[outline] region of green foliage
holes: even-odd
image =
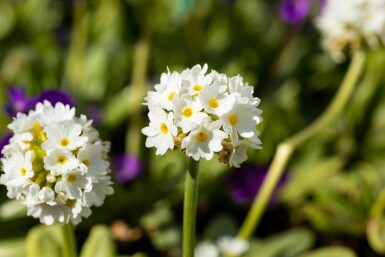
[[[61,257],[62,255],[63,239],[61,233],[60,225],[44,226],[46,225],[39,225],[32,228],[28,233],[26,237],[25,247],[25,251],[26,257]]]
[[[81,250],[80,257],[111,257],[116,255],[115,245],[111,236],[109,229],[106,225],[95,225],[91,230],[89,235]]]

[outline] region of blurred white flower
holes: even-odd
[[[204,66],[197,65],[180,73],[174,72],[163,73],[161,77],[161,83],[155,86],[156,91],[149,91],[144,104],[149,107],[149,113],[150,125],[142,129],[142,133],[147,136],[146,147],[156,147],[156,154],[164,155],[170,149],[180,146],[187,156],[197,160],[203,158],[211,160],[216,152],[219,156],[219,161],[237,167],[247,159],[246,153],[247,147],[260,148],[261,143],[258,137],[259,133],[256,127],[262,121],[261,110],[257,108],[260,102],[259,98],[253,96],[253,87],[243,83],[243,79],[240,75],[230,78],[213,70],[207,74],[208,67],[206,63]]]
[[[1,161],[4,173],[0,177],[0,183],[7,187],[8,197],[22,200],[28,209],[27,214],[32,217],[39,218],[41,222],[47,224],[71,222],[75,224],[79,223],[83,217],[88,217],[91,213],[90,207],[94,205],[100,206],[103,202],[105,197],[113,193],[109,173],[109,163],[106,159],[109,145],[101,140],[96,130],[91,126],[91,122],[84,115],[80,119],[75,116],[75,109],[60,103],[53,106],[48,102],[36,104],[36,109],[30,111],[28,115],[18,114],[12,123],[8,126],[14,133],[7,146],[2,149],[3,157]],[[98,185],[99,181],[108,181]]]
[[[348,48],[353,51],[364,48],[366,45],[371,48],[385,45],[385,0],[328,0],[325,7],[322,12],[316,20],[316,25],[321,32],[323,38],[322,43],[323,47],[327,50],[336,61],[341,61],[344,57],[343,49]]]
[[[195,257],[224,257],[229,255],[233,255],[238,256],[246,253],[249,248],[249,243],[242,239],[237,237],[223,236],[217,240],[216,244],[209,241],[204,241],[198,244],[195,249]]]

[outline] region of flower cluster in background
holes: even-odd
[[[232,256],[238,256],[246,252],[249,248],[249,244],[248,242],[237,237],[224,236],[219,238],[217,242],[215,243],[208,241],[204,241],[198,244],[196,248],[195,257],[216,257],[229,255]]]
[[[367,47],[376,47],[380,45],[385,45],[385,0],[328,0],[324,9],[316,21],[316,25],[321,32],[323,37],[322,45],[332,56],[336,60],[342,60],[344,56],[343,52],[346,47],[353,51]]]
[[[6,185],[8,192],[8,197],[22,200],[28,209],[28,215],[39,219],[43,223],[47,224],[71,222],[75,224],[79,223],[83,217],[88,217],[91,213],[90,207],[102,205],[106,196],[113,193],[107,154],[109,150],[109,143],[101,140],[98,133],[91,125],[92,121],[87,119],[83,114],[80,118],[75,116],[75,108],[59,103],[53,106],[49,101],[37,104],[35,110],[30,110],[28,114],[18,113],[12,123],[7,126],[15,133],[1,152],[4,156],[1,160],[4,173],[0,176],[0,184]]]
[[[197,160],[204,158],[208,160],[212,159],[215,153],[219,153],[219,160],[232,166],[237,167],[247,159],[246,151],[249,147],[254,148],[260,148],[259,132],[256,127],[262,120],[261,115],[261,110],[257,108],[261,100],[253,96],[253,87],[244,83],[241,76],[228,77],[213,70],[211,73],[207,73],[208,66],[196,65],[190,69],[186,69],[181,73],[175,72],[162,73],[160,84],[155,85],[155,91],[149,91],[145,99],[149,109],[150,125],[142,129],[142,133],[147,136],[146,147],[155,147],[157,155],[164,155],[168,149],[172,149],[176,146],[180,146],[187,156]]]

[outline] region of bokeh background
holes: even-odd
[[[319,116],[333,97],[339,86],[349,64],[349,56],[341,63],[336,63],[320,47],[321,37],[313,23],[320,10],[320,1],[310,1],[310,12],[298,21],[292,22],[285,20],[279,12],[281,1],[242,0],[1,0],[0,5],[0,105],[10,104],[9,89],[24,88],[27,97],[39,96],[43,90],[52,89],[66,92],[73,98],[78,114],[84,113],[91,118],[104,139],[111,142],[111,157],[115,194],[107,198],[103,207],[93,209],[93,214],[76,228],[76,232],[79,248],[95,224],[104,224],[110,229],[117,253],[122,256],[180,256],[184,174],[186,166],[185,156],[177,151],[168,152],[165,156],[155,156],[153,149],[146,149],[140,129],[148,123],[143,98],[167,69],[181,71],[196,64],[208,64],[209,68],[234,76],[241,73],[245,81],[254,86],[256,96],[260,98],[264,121],[259,127],[264,149],[250,151],[248,161],[239,169],[229,168],[215,160],[202,162],[197,223],[198,240],[214,240],[223,235],[235,235],[266,173],[278,143],[302,129]],[[385,52],[381,49],[368,53],[366,67],[353,95],[342,115],[325,130],[296,151],[260,225],[255,233],[251,251],[244,256],[297,256],[313,249],[329,246],[343,246],[351,249],[348,256],[380,256],[385,250],[385,221],[383,215],[385,204],[385,94],[384,90]],[[6,198],[6,187],[0,189],[0,256],[19,256],[1,249],[23,249],[26,234],[39,222],[25,215],[25,210]],[[4,136],[8,133],[7,125],[13,118],[4,111],[0,111],[0,134]]]

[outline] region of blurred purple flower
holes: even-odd
[[[3,157],[3,154],[1,152],[2,150],[5,145],[9,144],[10,138],[13,136],[11,135],[13,134],[9,133],[0,138],[0,157]]]
[[[282,20],[287,23],[294,25],[301,23],[308,15],[311,9],[311,1],[309,0],[282,0],[279,7],[279,13]]]
[[[142,170],[142,165],[140,161],[136,156],[129,154],[123,154],[116,156],[114,159],[114,173],[117,180],[119,182],[123,184],[132,180],[138,176]]]
[[[13,117],[14,115],[15,117],[18,112],[24,112],[28,111],[29,101],[26,97],[25,92],[25,88],[21,87],[11,87],[8,91],[9,101],[10,102],[5,105],[5,110],[7,114]]]
[[[231,197],[234,203],[239,204],[247,204],[251,203],[254,199],[257,193],[262,185],[267,174],[267,168],[255,166],[246,166],[235,172],[230,176],[228,181],[228,185],[231,191]],[[270,200],[272,204],[277,201],[278,192],[282,186],[286,183],[287,179],[287,175],[284,174],[281,178]]]
[[[70,105],[71,107],[74,106],[74,102],[68,93],[62,91],[51,89],[43,90],[40,95],[36,97],[28,98],[26,96],[24,87],[11,87],[8,91],[9,103],[5,105],[5,110],[7,114],[13,117],[19,112],[26,113],[31,109],[34,108],[37,103],[46,100],[50,102],[54,105],[59,102]]]

